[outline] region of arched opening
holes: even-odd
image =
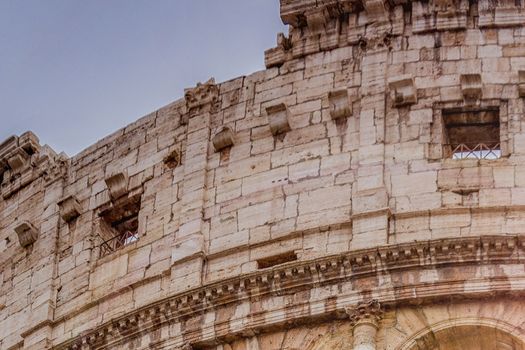
[[[442,329],[428,332],[418,338],[413,340],[410,345],[404,348],[408,350],[525,350],[523,342],[515,336],[507,332],[494,327],[482,325],[458,325]]]

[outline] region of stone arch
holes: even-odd
[[[473,350],[477,349],[488,350],[525,350],[525,344],[522,336],[515,327],[502,321],[489,319],[454,319],[440,322],[425,328],[412,336],[403,344],[395,350]]]

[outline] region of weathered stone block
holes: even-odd
[[[480,74],[463,74],[460,78],[461,90],[463,97],[468,100],[474,100],[482,98],[482,80]]]
[[[125,195],[128,191],[128,178],[127,173],[120,172],[109,176],[109,177],[105,178],[105,182],[110,194],[111,200],[116,200]]]
[[[75,197],[70,195],[58,202],[62,219],[67,222],[70,222],[76,218],[82,213],[82,209],[78,201]]]
[[[17,234],[20,245],[24,248],[34,243],[38,238],[38,230],[30,223],[26,221],[23,221],[14,228],[14,230]]]
[[[348,89],[341,89],[335,90],[329,92],[328,98],[330,106],[330,114],[331,118],[335,120],[341,118],[349,118],[352,114],[352,102],[349,98]]]
[[[417,103],[417,89],[416,89],[413,77],[410,75],[397,76],[399,77],[390,78],[388,83],[390,91],[390,96],[395,106],[401,106],[409,104],[413,104]]]
[[[216,133],[212,140],[212,142],[216,152],[220,152],[226,148],[233,146],[235,142],[235,137],[233,131],[228,127],[224,127],[217,133]]]
[[[266,108],[267,116],[268,114],[269,124],[271,132],[274,136],[285,133],[291,130],[289,122],[289,115],[290,113],[287,106],[283,103],[277,105],[271,106]]]

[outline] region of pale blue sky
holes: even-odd
[[[279,19],[279,0],[0,0],[0,142],[10,135],[32,130],[40,137],[41,143],[47,143],[57,151],[64,151],[71,156],[110,133],[148,113],[183,96],[183,89],[214,76],[218,82],[264,69],[264,50],[274,46],[276,33],[286,30]]]

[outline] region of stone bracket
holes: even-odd
[[[289,117],[290,113],[287,107],[284,103],[268,107],[266,109],[269,121],[269,125],[272,135],[276,136],[290,131],[291,129],[289,122]]]
[[[234,145],[235,141],[234,132],[228,127],[224,127],[217,133],[216,133],[212,140],[212,142],[216,152],[219,152],[225,149]]]
[[[518,73],[519,95],[521,98],[525,97],[525,70],[521,70]]]
[[[80,205],[76,198],[70,195],[58,202],[60,209],[60,213],[63,220],[69,223],[79,216],[80,216],[82,210]]]
[[[18,237],[20,245],[24,248],[32,244],[37,240],[38,236],[38,230],[30,223],[26,221],[22,221],[21,223],[17,225],[14,229]]]
[[[127,174],[121,172],[121,173],[114,174],[106,178],[105,181],[109,191],[110,198],[114,201],[125,195],[128,191],[128,178]]]
[[[350,117],[352,115],[353,111],[352,101],[349,98],[348,89],[344,88],[345,89],[340,89],[329,92],[328,97],[330,109],[330,115],[333,120]]]
[[[390,96],[395,106],[397,107],[410,104],[417,104],[417,90],[412,75],[403,75],[389,79],[388,83],[390,91]]]
[[[460,78],[461,91],[463,96],[465,100],[478,100],[482,98],[482,80],[480,74],[463,74]]]

